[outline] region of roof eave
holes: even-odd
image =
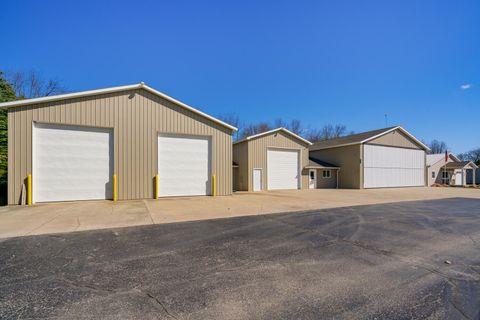
[[[426,151],[430,151],[430,148],[424,144],[412,135],[406,130],[400,126],[396,126],[382,132],[366,139],[359,141],[354,142],[335,145],[327,146],[315,149],[311,149],[310,151],[314,151],[327,149],[340,147],[356,145],[360,145],[363,144],[380,137],[386,134],[395,130],[399,130],[401,131],[413,140]]]
[[[198,114],[210,120],[230,129],[234,131],[238,131],[238,128],[237,128],[222,121],[201,111],[186,104],[161,92],[154,89],[143,83],[142,82],[140,87],[145,89],[146,90],[163,98],[181,106],[188,110]]]
[[[228,124],[199,110],[188,105],[165,94],[150,87],[142,82],[141,83],[123,86],[91,90],[74,93],[70,93],[52,96],[29,99],[0,103],[0,109],[16,107],[27,105],[57,101],[101,94],[104,94],[136,89],[143,89],[174,103],[188,110],[214,122],[234,131],[238,131],[238,128]]]
[[[313,143],[305,139],[298,135],[283,127],[278,128],[274,129],[268,131],[253,135],[247,137],[239,141],[234,142],[233,144],[237,144],[255,139],[264,136],[275,133],[276,132],[283,131],[301,141],[309,145],[313,145]]]
[[[79,92],[62,94],[58,95],[27,99],[13,101],[0,103],[0,109],[6,109],[14,107],[48,102],[57,101],[82,97],[100,94],[104,94],[116,92],[141,88],[141,87],[143,83],[136,84],[121,86],[99,89],[83,91]]]
[[[396,126],[374,136],[367,138],[360,142],[360,144],[366,143],[370,141],[380,137],[390,132],[397,130],[399,130],[405,134],[416,143],[422,147],[425,151],[430,151],[431,149],[416,138],[401,126]]]

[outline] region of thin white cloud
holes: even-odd
[[[471,88],[472,86],[472,84],[464,84],[460,86],[460,89],[463,90],[467,90]]]

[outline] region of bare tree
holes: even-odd
[[[288,127],[289,130],[294,133],[298,135],[301,135],[303,131],[303,129],[300,120],[294,119],[292,120],[291,120],[290,124]]]
[[[259,122],[261,123],[246,125],[241,131],[240,135],[240,139],[243,139],[249,136],[261,133],[266,132],[272,129],[270,125],[268,123],[264,122]]]
[[[477,149],[474,149],[469,152],[470,158],[470,160],[474,162],[475,164],[480,165],[480,148],[475,148]]]
[[[447,144],[445,142],[434,139],[428,145],[431,150],[430,152],[433,154],[437,154],[446,152],[448,148]]]
[[[237,128],[239,130],[233,133],[233,139],[235,142],[238,138],[240,129],[240,118],[238,115],[231,113],[228,113],[224,114],[220,114],[216,117],[220,120]]]
[[[46,79],[39,73],[33,70],[26,72],[19,71],[11,72],[5,72],[5,77],[14,90],[18,98],[34,98],[59,94],[67,92],[59,80],[55,78],[50,79]]]
[[[458,157],[460,159],[463,161],[471,161],[478,165],[480,165],[480,148],[476,148],[467,152],[459,154]]]
[[[280,118],[277,118],[274,122],[274,128],[278,128],[282,127],[287,129],[292,132],[298,135],[300,135],[303,131],[302,125],[300,120],[296,119],[291,120],[290,123],[288,123],[284,121]]]
[[[334,125],[328,124],[319,129],[314,129],[309,131],[307,135],[307,139],[312,142],[314,142],[333,139],[347,135],[347,127],[344,125],[340,124]],[[348,133],[353,135],[353,132]]]
[[[273,126],[275,128],[281,128],[279,127],[287,128],[287,126],[288,126],[286,122],[280,118],[276,118],[278,119],[275,119]]]

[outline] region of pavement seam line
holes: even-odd
[[[154,221],[149,208],[148,205],[145,200],[142,200],[142,204],[143,203],[146,210],[150,218],[151,224],[153,225],[157,224]]]
[[[48,220],[36,227],[24,234],[24,236],[32,235],[30,234],[37,230],[51,222],[68,212],[68,210],[66,210],[71,208],[65,208],[67,209],[63,209],[59,214]]]

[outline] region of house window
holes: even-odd
[[[331,177],[331,171],[329,170],[323,170],[322,174],[322,178],[327,179]]]
[[[432,171],[432,178],[435,178],[435,171]]]
[[[444,184],[449,183],[449,175],[448,171],[442,171],[442,179]]]

